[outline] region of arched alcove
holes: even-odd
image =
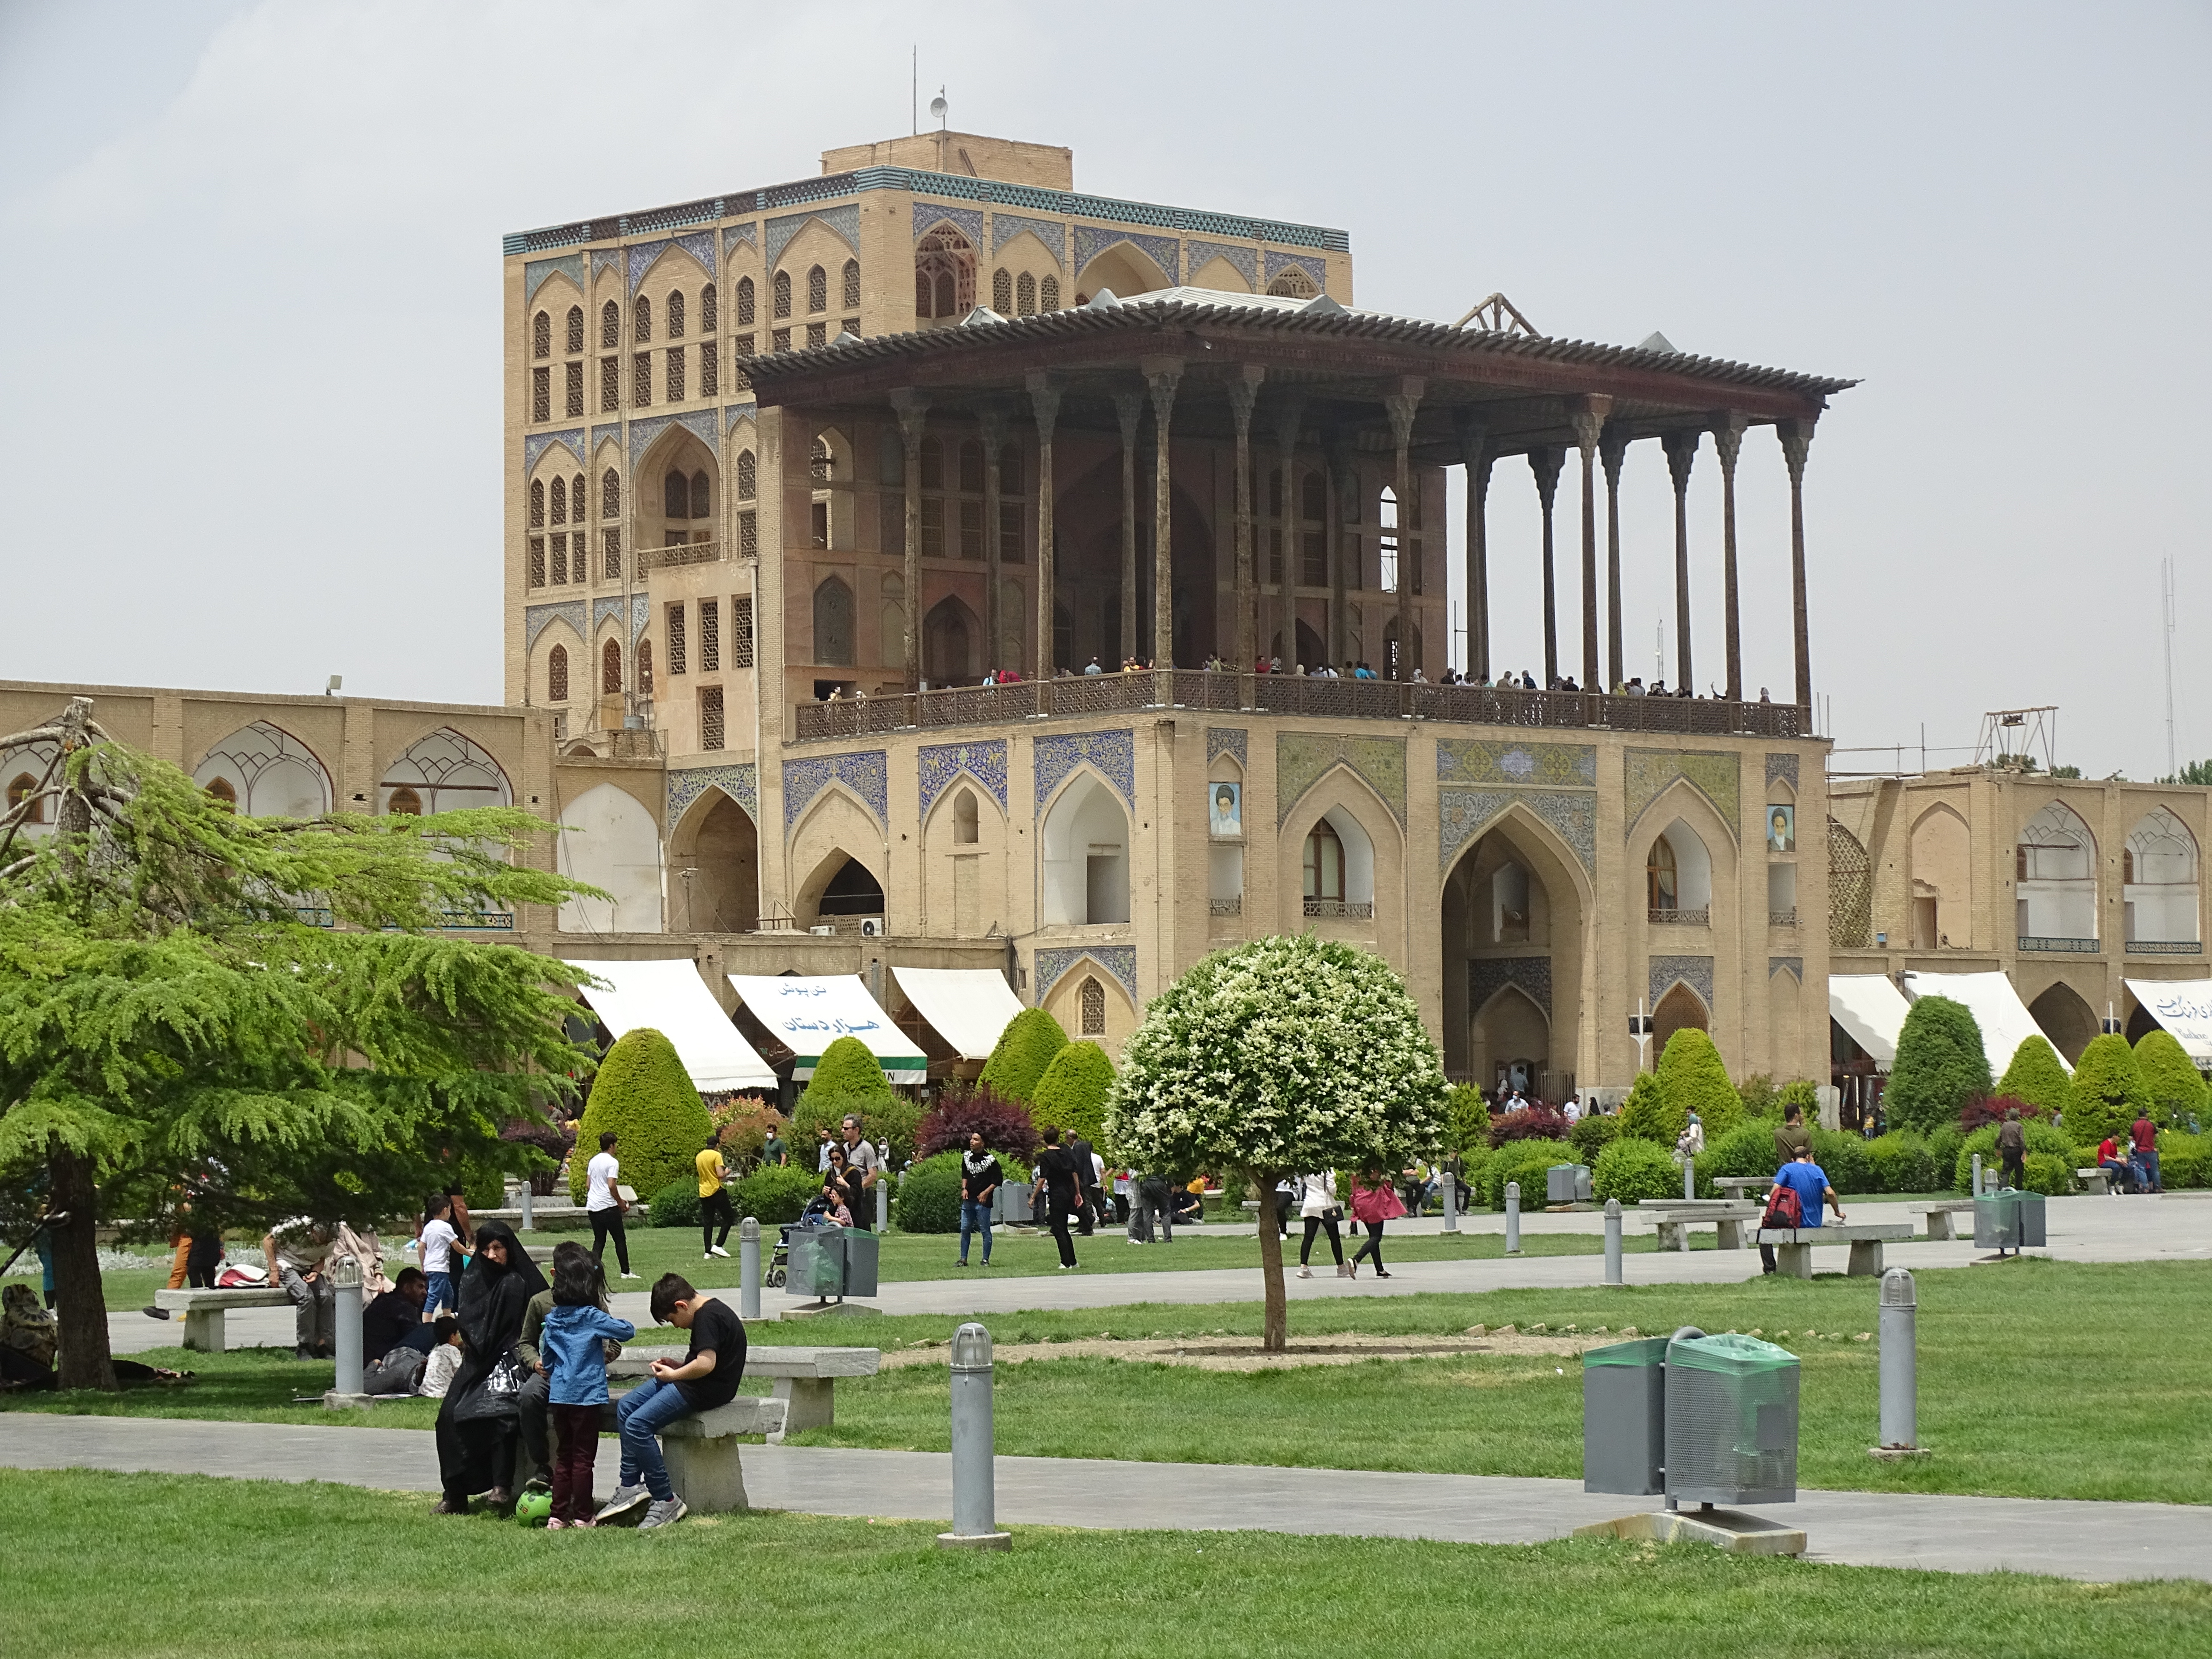
[[[947,596],[930,610],[923,622],[923,676],[933,687],[964,684],[979,678],[981,671],[974,660],[975,643],[982,635],[981,626],[968,606],[956,596]]]
[[[329,775],[318,757],[303,742],[269,722],[255,721],[211,747],[193,773],[194,781],[207,789],[222,781],[240,812],[251,816],[305,818],[322,816],[330,811],[334,795]]]
[[[2027,1006],[2031,1016],[2069,1066],[2077,1062],[2087,1046],[2100,1031],[2100,1016],[2081,995],[2062,980],[2046,988]]]
[[[1911,944],[1915,950],[1933,950],[1946,945],[1968,945],[1972,941],[1972,853],[1971,834],[1964,817],[1947,802],[1929,807],[1915,823],[1911,837]]]
[[[1686,1028],[1710,1030],[1710,1012],[1698,994],[1686,984],[1678,981],[1662,995],[1652,1014],[1654,1030],[1651,1053],[1654,1062],[1663,1052],[1667,1042],[1676,1030]]]
[[[635,797],[611,783],[599,785],[560,806],[556,851],[560,872],[607,891],[611,898],[575,897],[561,906],[558,925],[562,932],[594,933],[659,933],[663,928],[660,839],[654,817]]]
[[[1043,921],[1046,926],[1125,924],[1130,921],[1130,823],[1117,794],[1097,775],[1083,770],[1066,785],[1045,817],[1042,827]]]
[[[793,908],[801,926],[842,918],[879,917],[885,914],[885,896],[879,876],[868,864],[838,844],[817,859],[796,893]]]
[[[2052,800],[2023,825],[2015,848],[2015,906],[2017,930],[2025,948],[2078,948],[2100,936],[2095,840],[2085,822],[2062,801]]]
[[[1516,802],[1485,827],[1456,857],[1443,885],[1441,918],[1444,1060],[1449,1076],[1488,1088],[1496,1086],[1499,1061],[1522,1058],[1544,1060],[1526,1086],[1557,1101],[1572,1088],[1581,1045],[1585,918],[1589,901],[1587,872],[1577,854],[1524,805]],[[1487,1032],[1480,1018],[1504,987],[1516,987],[1543,1013],[1547,1048],[1538,1054],[1524,1042]],[[1525,923],[1509,922],[1500,899],[1517,899],[1524,908]]]
[[[848,666],[854,663],[854,595],[851,588],[837,575],[825,577],[816,587],[812,597],[814,663]]]
[[[1674,818],[1651,842],[1645,859],[1645,894],[1649,921],[1655,923],[1703,927],[1710,924],[1713,888],[1711,859],[1705,842],[1684,818]]]
[[[393,804],[400,790],[405,789],[416,802],[414,811],[434,813],[473,807],[512,805],[514,799],[511,785],[502,768],[489,751],[453,727],[441,727],[415,740],[386,768],[378,791],[378,810],[386,813],[402,810]]]
[[[759,915],[759,866],[757,827],[741,805],[719,789],[708,788],[688,811],[670,839],[672,921],[680,931],[740,933],[755,928]]]
[[[1373,842],[1356,816],[1342,805],[1329,807],[1310,825],[1304,842],[1302,860],[1304,915],[1310,918],[1340,917],[1371,920],[1374,911],[1376,858]]]
[[[2194,952],[2200,939],[2198,857],[2195,838],[2177,815],[2161,805],[2141,818],[2128,836],[2122,860],[2126,942],[2180,946]]]
[[[1519,1089],[1533,1097],[1542,1093],[1544,1075],[1552,1069],[1550,1020],[1533,998],[1518,985],[1501,986],[1474,1014],[1474,1046],[1476,1056],[1475,1083],[1488,1091],[1503,1085]]]
[[[1089,298],[1108,289],[1121,299],[1173,286],[1176,278],[1133,243],[1120,241],[1099,252],[1079,273],[1076,284],[1080,294]]]

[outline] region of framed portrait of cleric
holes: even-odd
[[[1207,784],[1209,839],[1239,841],[1243,840],[1241,783],[1230,781],[1216,781]]]
[[[1767,836],[1767,849],[1770,854],[1795,854],[1795,807],[1786,804],[1770,804],[1766,808]]]

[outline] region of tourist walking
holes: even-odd
[[[710,1136],[695,1160],[699,1192],[704,1259],[727,1258],[726,1240],[734,1221],[733,1207],[723,1184],[728,1172],[716,1136]]]
[[[458,1232],[451,1222],[451,1200],[443,1194],[433,1194],[428,1200],[419,1237],[419,1266],[426,1281],[425,1318],[434,1318],[442,1312],[453,1311],[457,1305],[453,1279],[453,1255],[459,1246]]]
[[[962,1155],[961,1166],[962,1186],[959,1266],[969,1266],[970,1233],[980,1232],[981,1242],[981,1266],[989,1266],[992,1250],[991,1211],[1002,1176],[995,1155],[987,1149],[981,1131],[971,1131],[967,1149]]]
[[[1060,1269],[1072,1269],[1079,1265],[1069,1234],[1069,1222],[1079,1215],[1081,1206],[1081,1176],[1076,1158],[1061,1143],[1061,1130],[1049,1125],[1042,1131],[1046,1145],[1037,1164],[1045,1188],[1050,1230],[1058,1247]],[[1088,1159],[1080,1167],[1082,1174],[1088,1174]]]
[[[606,1131],[599,1134],[599,1152],[588,1161],[587,1170],[587,1211],[593,1231],[592,1259],[602,1263],[608,1237],[614,1239],[621,1277],[626,1279],[638,1277],[630,1269],[624,1224],[627,1204],[619,1193],[619,1164],[614,1151],[618,1140],[615,1132]]]
[[[511,1504],[521,1363],[512,1352],[521,1334],[527,1304],[547,1283],[506,1223],[489,1220],[477,1228],[477,1249],[459,1290],[459,1329],[463,1340],[461,1359],[436,1418],[435,1434],[443,1496],[436,1513],[465,1514],[471,1496],[487,1492],[495,1510]]]
[[[1093,1233],[1103,1208],[1103,1162],[1079,1132],[1072,1132],[1067,1138],[1066,1149],[1075,1166],[1082,1200],[1079,1219],[1079,1231],[1086,1236]]]
[[[2009,1108],[1997,1132],[1996,1145],[2001,1162],[2001,1179],[2004,1187],[2017,1189],[2025,1187],[2024,1161],[2025,1151],[2025,1133],[2017,1108]]]
[[[1300,1210],[1304,1224],[1304,1236],[1301,1249],[1299,1278],[1312,1278],[1309,1258],[1317,1233],[1325,1231],[1334,1261],[1338,1277],[1351,1277],[1352,1272],[1345,1259],[1340,1227],[1341,1213],[1334,1170],[1300,1176]]]
[[[1347,1277],[1356,1278],[1358,1261],[1371,1257],[1376,1278],[1391,1278],[1383,1263],[1382,1243],[1386,1221],[1405,1214],[1405,1209],[1392,1183],[1380,1169],[1370,1169],[1353,1177],[1352,1206],[1353,1218],[1366,1229],[1367,1236],[1353,1255]]]
[[[2163,1192],[2155,1127],[2146,1112],[2140,1115],[2131,1127],[2130,1136],[2136,1160],[2143,1168],[2149,1192],[2160,1193]]]

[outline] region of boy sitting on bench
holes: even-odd
[[[673,1420],[726,1405],[736,1396],[744,1366],[747,1340],[742,1322],[724,1303],[699,1292],[679,1274],[669,1272],[654,1283],[649,1308],[654,1322],[690,1331],[690,1347],[680,1365],[653,1360],[651,1378],[616,1402],[622,1450],[619,1486],[595,1518],[601,1524],[647,1504],[640,1529],[656,1528],[680,1520],[689,1510],[674,1492],[657,1437]]]

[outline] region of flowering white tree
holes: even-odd
[[[1282,1252],[1274,1218],[1275,1184],[1281,1176],[1344,1168],[1392,1167],[1406,1155],[1433,1150],[1444,1133],[1446,1088],[1439,1056],[1401,978],[1383,959],[1351,946],[1309,935],[1270,937],[1205,957],[1155,1000],[1129,1042],[1106,1110],[1105,1141],[1132,1164],[1162,1173],[1230,1169],[1249,1178],[1262,1203],[1259,1234],[1266,1291],[1265,1348],[1280,1352],[1287,1344]]]

